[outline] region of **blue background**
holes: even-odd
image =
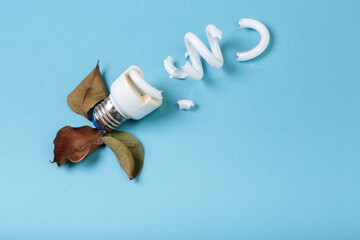
[[[359,41],[360,1],[184,1],[132,1],[1,1],[0,16],[0,109],[2,129],[0,149],[0,239],[258,239],[360,239],[360,120]],[[129,121],[120,128],[133,134],[140,140],[145,150],[145,167],[137,180],[129,181],[110,149],[102,148],[77,164],[67,164],[60,168],[48,161],[53,159],[53,140],[58,130],[65,125],[79,126],[92,124],[83,117],[72,112],[67,104],[66,97],[95,66],[99,58],[102,75],[108,86],[130,65],[136,64],[145,72],[145,79],[163,91],[164,103],[160,108],[141,121]],[[204,27],[211,22],[224,32],[220,41],[225,63],[223,69],[215,69],[204,63],[205,75],[202,81],[170,79],[163,67],[163,60],[170,55],[180,64],[184,64],[185,45],[183,39],[185,32],[193,32],[207,44]],[[255,46],[260,37],[254,30],[238,29],[237,21],[241,18],[252,18],[262,21],[270,30],[271,40],[268,50],[258,58],[244,63],[236,62],[235,51],[243,51]],[[176,101],[182,98],[194,100],[198,107],[190,111],[178,111]]]

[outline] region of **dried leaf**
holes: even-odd
[[[91,121],[90,117],[87,114],[90,109],[97,103],[102,100],[106,98],[109,94],[106,87],[99,70],[99,62],[94,69],[75,89],[69,94],[67,99],[69,107],[75,112],[84,116]]]
[[[131,180],[138,176],[143,166],[144,159],[144,155],[143,150],[138,140],[132,135],[128,133],[124,132],[114,132],[110,133],[107,133],[102,139],[105,144],[114,152],[117,158],[120,165],[127,174]]]
[[[54,159],[52,163],[56,162],[59,167],[68,161],[75,163],[79,162],[89,154],[96,150],[99,146],[103,144],[101,139],[102,135],[102,131],[86,126],[76,128],[68,126],[65,126],[59,130],[54,140]]]
[[[116,131],[108,133],[104,136],[109,136],[115,138],[123,143],[128,147],[132,154],[134,158],[137,168],[139,168],[139,172],[140,172],[144,164],[144,152],[139,141],[138,141],[136,137],[127,132],[119,131]]]

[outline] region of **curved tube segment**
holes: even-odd
[[[132,79],[139,89],[140,89],[145,93],[158,100],[162,100],[162,91],[159,90],[153,87],[142,78],[139,73],[135,68],[131,68],[129,71],[129,75],[131,79]]]
[[[217,68],[221,68],[223,65],[223,58],[217,38],[221,39],[222,32],[217,28],[211,24],[206,27],[206,33],[209,44],[211,51],[207,48],[203,42],[194,34],[190,32],[187,33],[184,38],[187,49],[185,56],[190,58],[191,64],[187,61],[185,65],[181,67],[181,69],[174,67],[173,60],[170,56],[164,60],[164,66],[166,70],[170,75],[170,78],[178,78],[182,79],[188,76],[196,80],[200,80],[203,76],[203,69],[199,55],[201,55],[212,67]]]
[[[268,45],[270,40],[270,35],[268,30],[266,26],[260,22],[256,20],[252,19],[240,19],[239,22],[240,28],[250,28],[255,30],[259,32],[260,36],[260,40],[258,44],[253,48],[247,51],[241,52],[236,52],[237,58],[238,56],[237,61],[247,61],[257,57],[258,56],[262,53],[264,52]]]

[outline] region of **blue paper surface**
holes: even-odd
[[[360,239],[360,88],[359,70],[360,60],[359,1],[269,1],[263,0],[231,1],[131,1],[2,1],[0,11],[0,111],[2,130],[0,149],[0,239]],[[53,140],[58,130],[65,125],[77,126],[92,125],[87,119],[72,112],[67,104],[66,97],[95,66],[99,58],[101,72],[108,87],[130,65],[137,65],[144,71],[146,80],[163,91],[164,103],[159,109],[140,121],[129,121],[119,129],[133,133],[141,142],[145,151],[145,165],[138,179],[129,181],[110,149],[102,148],[77,164],[66,164],[60,168],[48,161],[53,159]],[[223,38],[219,40],[224,56],[224,67],[216,70],[203,61],[205,76],[201,81],[168,79],[162,60],[171,55],[179,65],[184,64],[186,47],[183,38],[186,32],[193,32],[207,44],[205,26],[211,23],[223,31]],[[254,30],[238,29],[237,21],[241,18],[254,18],[264,23],[270,29],[271,39],[267,52],[252,61],[237,63],[235,51],[245,51],[256,45],[260,37]],[[189,111],[178,111],[176,101],[183,98],[193,100],[198,107]]]

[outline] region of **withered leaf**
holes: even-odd
[[[144,162],[144,152],[142,147],[139,141],[131,134],[127,132],[121,131],[113,131],[115,132],[108,133],[104,136],[109,136],[114,138],[120,141],[126,145],[128,147],[132,154],[135,162],[135,167],[134,172],[136,175],[135,174],[134,178],[141,172]]]
[[[102,140],[115,154],[121,167],[127,174],[131,181],[138,176],[142,168],[144,160],[144,154],[141,146],[137,139],[132,135],[128,133],[124,132],[114,132],[108,133],[102,137]]]
[[[90,117],[87,114],[90,109],[97,103],[102,100],[106,98],[109,94],[106,87],[99,70],[99,61],[96,66],[93,70],[74,90],[69,94],[67,99],[69,107],[75,112],[84,116],[91,121]]]
[[[54,140],[54,159],[52,163],[56,162],[59,167],[68,161],[68,160],[74,163],[80,162],[83,159],[89,154],[96,150],[99,146],[103,144],[101,139],[102,135],[102,131],[88,126],[78,127],[65,126],[59,130]]]

